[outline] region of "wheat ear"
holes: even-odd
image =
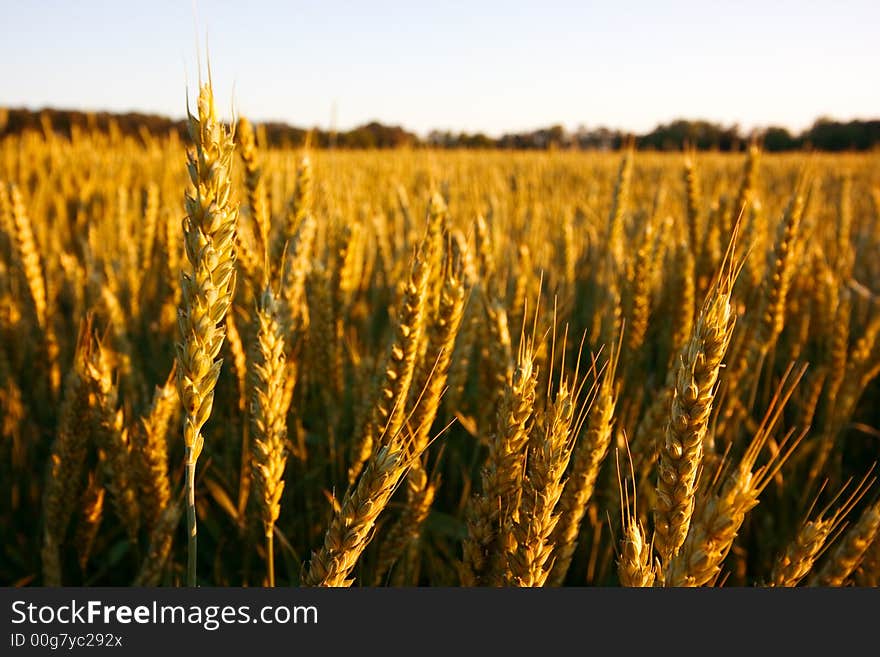
[[[43,525],[43,542],[41,554],[44,584],[48,586],[60,586],[62,582],[60,550],[81,485],[85,466],[89,440],[87,432],[83,430],[88,424],[90,416],[90,388],[85,376],[85,363],[92,348],[91,324],[86,320],[80,328],[74,360],[74,365],[66,376],[57,432],[51,451],[45,481],[42,504],[44,520]]]
[[[531,587],[544,585],[550,573],[549,563],[554,545],[552,536],[561,515],[556,509],[564,488],[564,477],[573,448],[572,431],[576,405],[575,392],[570,389],[568,383],[563,380],[550,408],[546,411],[540,435],[529,450],[527,466],[523,482],[520,505],[511,533],[516,546],[508,546],[508,581],[514,585]]]
[[[703,444],[708,428],[718,377],[734,326],[735,318],[731,304],[731,294],[735,276],[732,260],[733,239],[726,258],[715,284],[711,288],[690,339],[681,353],[675,376],[673,392],[663,445],[660,452],[655,518],[654,545],[665,569],[680,548],[687,534],[693,510],[696,481],[703,454]]]
[[[551,586],[562,586],[574,555],[582,521],[593,493],[599,470],[605,458],[611,443],[618,384],[616,380],[617,358],[613,353],[609,365],[605,368],[597,394],[590,407],[586,422],[586,430],[575,446],[570,470],[558,507],[561,516],[554,530],[552,541],[555,546],[554,562],[550,576]],[[618,348],[615,353],[620,353]]]
[[[280,513],[281,496],[284,488],[283,476],[287,458],[286,440],[287,434],[286,418],[288,409],[285,400],[285,380],[288,374],[283,327],[277,298],[268,286],[263,292],[256,318],[257,327],[255,343],[251,360],[250,381],[251,396],[250,409],[253,440],[252,447],[253,471],[262,519],[267,551],[268,582],[270,587],[275,586],[274,565],[274,527]]]
[[[469,533],[463,544],[464,556],[462,567],[463,584],[471,586],[488,582],[491,577],[497,578],[500,574],[495,567],[498,561],[504,562],[499,542],[501,533],[508,526],[517,505],[516,498],[521,482],[523,462],[534,408],[537,373],[534,364],[534,348],[531,342],[523,340],[520,345],[516,370],[504,389],[499,405],[498,416],[499,428],[491,440],[489,455],[482,474],[482,493],[472,496],[466,512]]]
[[[717,576],[726,557],[748,512],[757,505],[759,496],[798,445],[800,440],[789,441],[791,433],[780,444],[765,463],[755,470],[758,458],[771,437],[784,409],[804,371],[802,368],[791,383],[789,381],[792,368],[790,367],[778,388],[760,426],[736,467],[707,490],[697,501],[690,529],[680,551],[663,574],[665,586],[702,586],[711,582]]]
[[[880,502],[876,502],[864,509],[859,519],[844,535],[839,544],[830,552],[825,563],[815,575],[807,582],[811,585],[828,586],[843,586],[851,575],[859,566],[868,549],[880,534]]]
[[[313,554],[308,571],[302,580],[305,586],[346,587],[353,583],[351,572],[372,537],[372,530],[379,516],[406,472],[410,461],[406,454],[406,446],[394,442],[382,446],[372,454],[354,486],[350,488],[326,531],[321,549]]]
[[[197,533],[195,507],[195,467],[204,443],[202,429],[211,414],[215,388],[222,362],[218,357],[225,337],[225,318],[231,303],[235,286],[235,235],[237,220],[237,206],[232,199],[232,167],[234,148],[232,135],[217,119],[211,83],[200,87],[197,116],[193,116],[187,107],[189,134],[194,146],[188,155],[188,171],[194,190],[185,197],[187,216],[183,221],[184,243],[189,270],[181,275],[182,298],[179,319],[181,342],[177,344],[178,387],[184,413],[183,427],[186,471],[188,551],[187,582],[189,586],[196,586],[196,563]]]
[[[795,587],[810,573],[829,541],[842,525],[845,517],[859,501],[873,482],[868,482],[866,477],[839,508],[830,515],[826,515],[830,506],[823,509],[814,520],[809,520],[804,522],[793,540],[775,562],[768,586],[781,587]],[[832,505],[848,486],[849,481],[831,503]]]

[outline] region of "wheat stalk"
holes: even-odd
[[[730,299],[734,277],[729,248],[727,263],[722,269],[705,302],[690,339],[682,350],[676,372],[670,410],[658,467],[657,499],[655,511],[654,545],[665,569],[677,553],[686,537],[692,516],[697,475],[703,457],[703,444],[708,427],[716,385],[724,356],[730,341],[735,321]]]
[[[191,269],[181,275],[182,300],[179,317],[181,341],[177,346],[178,387],[184,413],[183,427],[186,471],[188,547],[187,584],[196,586],[196,561],[197,535],[195,507],[195,467],[204,443],[202,429],[211,414],[215,388],[222,362],[218,357],[225,337],[224,321],[231,302],[235,285],[235,238],[237,207],[231,196],[231,170],[234,148],[232,135],[217,119],[212,87],[209,82],[199,89],[197,116],[193,116],[187,107],[189,134],[194,146],[188,157],[188,171],[195,193],[187,193],[185,201],[187,216],[183,223],[185,253]]]
[[[254,481],[257,489],[267,551],[268,583],[271,588],[275,586],[274,563],[274,527],[280,513],[281,495],[284,488],[283,477],[287,459],[286,439],[287,435],[286,419],[288,410],[285,398],[285,379],[289,374],[287,366],[283,328],[276,296],[268,286],[263,292],[256,318],[256,339],[251,360],[250,381],[250,412],[253,437],[252,452]]]

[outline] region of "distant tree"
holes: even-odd
[[[786,128],[780,127],[769,127],[763,132],[762,139],[764,149],[771,152],[786,151],[793,150],[799,148],[801,144],[799,139],[793,136]]]
[[[182,138],[186,138],[186,122],[152,114],[92,112],[46,108],[38,110],[18,108],[0,108],[0,135],[18,134],[25,131],[52,132],[70,138],[75,132],[98,131],[117,136],[131,136],[146,142],[151,136],[175,133]],[[470,134],[435,130],[428,134],[424,145],[437,148],[466,148],[535,149],[576,148],[584,150],[618,150],[630,137],[624,132],[604,127],[588,128],[582,125],[573,133],[567,133],[563,126],[556,124],[529,132],[507,133],[496,139],[481,133]],[[768,152],[807,148],[827,151],[864,150],[880,147],[880,120],[855,120],[843,123],[823,116],[808,129],[795,136],[783,127],[773,126],[754,132]],[[656,127],[651,131],[636,138],[637,147],[649,150],[679,150],[687,145],[702,150],[737,151],[748,140],[737,125],[725,126],[703,120],[679,119]],[[316,148],[328,148],[333,142],[337,148],[363,149],[415,147],[423,144],[417,135],[398,126],[372,121],[351,130],[331,133],[317,128],[311,129],[310,144]],[[263,122],[259,127],[269,147],[302,148],[306,142],[307,130],[279,122]]]
[[[857,150],[867,150],[880,143],[880,120],[862,121],[851,121],[847,123],[841,123],[824,117],[817,120],[809,130],[804,134],[804,138],[814,149],[830,151]]]
[[[742,139],[737,125],[726,127],[703,120],[688,120],[680,119],[667,124],[658,125],[652,132],[637,139],[641,148],[666,151],[675,150],[680,150],[687,145],[702,150],[714,150],[727,151],[734,150]]]
[[[458,137],[457,142],[458,140],[457,146],[470,149],[486,149],[495,147],[495,141],[483,133],[467,134],[462,132]]]

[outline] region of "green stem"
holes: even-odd
[[[195,461],[187,457],[186,466],[187,510],[188,553],[187,566],[187,585],[191,587],[196,587],[196,567],[197,533],[195,502],[195,488],[194,484],[195,472]]]
[[[275,587],[274,560],[274,528],[270,527],[267,531],[266,538],[267,559],[268,573],[268,587]]]

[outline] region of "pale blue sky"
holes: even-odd
[[[0,0],[0,106],[16,106],[149,111],[178,117],[184,115],[186,79],[194,89],[197,76],[196,34],[204,51],[207,33],[217,101],[256,120],[275,119],[298,125],[328,127],[335,103],[338,127],[343,130],[371,119],[400,124],[423,134],[432,128],[499,133],[560,123],[571,129],[582,123],[643,131],[676,117],[701,118],[748,127],[775,124],[801,130],[822,114],[842,119],[880,116],[880,0],[788,1],[571,2],[465,1],[266,2],[239,0],[48,1]]]

